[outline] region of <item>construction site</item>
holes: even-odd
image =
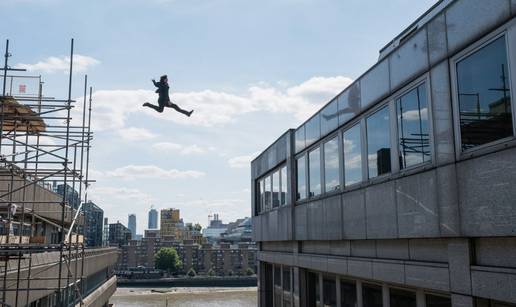
[[[23,69],[10,67],[11,52],[8,39],[5,43],[4,66],[0,68],[2,92],[0,102],[0,306],[108,306],[109,299],[116,289],[116,278],[113,269],[118,257],[118,249],[105,247],[93,248],[86,246],[84,236],[85,222],[83,204],[88,201],[88,189],[94,180],[89,178],[89,165],[93,133],[91,129],[92,99],[92,88],[88,83],[88,78],[74,73],[74,39],[70,41],[68,83],[62,85],[63,98],[45,96],[43,76],[30,75]],[[83,93],[72,93],[74,82],[85,86]],[[76,100],[71,97],[83,97]]]

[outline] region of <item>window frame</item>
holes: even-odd
[[[280,208],[288,205],[288,198],[287,194],[289,189],[287,185],[288,181],[288,171],[287,162],[283,161],[259,177],[255,179],[256,186],[259,186],[259,189],[255,188],[255,198],[257,210],[257,216]],[[277,207],[273,207],[273,188],[274,184],[273,175],[277,171],[279,175],[279,190],[280,194],[278,197],[279,204]],[[283,185],[281,171],[284,167],[287,175],[287,183],[285,183],[285,205],[281,205],[281,193]],[[266,178],[270,178],[270,189],[271,193],[270,198],[270,207],[266,206],[265,198],[265,184]],[[263,191],[263,198],[258,192],[260,192]]]
[[[430,165],[434,165],[435,161],[434,131],[433,120],[433,108],[431,90],[432,90],[430,77],[428,72],[414,80],[399,90],[393,95],[391,100],[393,105],[395,117],[394,124],[395,128],[393,133],[396,146],[396,148],[392,151],[395,152],[395,157],[390,157],[396,160],[395,164],[390,167],[393,171],[396,166],[396,172],[403,174],[414,169],[423,168]],[[425,84],[426,89],[426,93],[428,113],[429,146],[430,156],[430,160],[403,168],[399,162],[399,134],[397,112],[397,100],[423,84]]]
[[[342,181],[341,185],[344,191],[352,190],[355,188],[359,187],[365,183],[369,180],[367,174],[368,172],[367,167],[367,162],[364,161],[364,156],[367,156],[367,152],[365,147],[366,137],[366,130],[365,117],[361,116],[355,120],[351,121],[341,128],[339,143],[341,143],[340,156],[341,154],[342,164],[341,166],[342,170]],[[361,161],[361,169],[362,177],[361,181],[348,185],[346,185],[346,175],[344,145],[344,134],[348,131],[355,127],[357,125],[360,131]]]
[[[323,150],[324,144],[323,140],[319,140],[314,142],[312,147],[308,150],[307,150],[305,155],[306,157],[306,161],[305,165],[306,167],[307,190],[306,200],[312,200],[317,199],[321,197],[326,194],[323,187],[324,183],[323,158]],[[310,188],[311,183],[310,176],[311,178],[310,165],[310,154],[319,149],[319,181],[321,186],[320,189],[320,193],[316,195],[311,195],[312,192]]]
[[[516,88],[515,83],[514,76],[516,76],[516,68],[511,61],[511,51],[516,50],[516,46],[510,47],[516,44],[516,34],[514,29],[510,30],[511,26],[516,26],[516,22],[513,21],[506,24],[494,31],[471,44],[450,58],[449,65],[451,80],[451,91],[453,114],[454,119],[453,126],[455,138],[455,145],[456,159],[461,160],[465,158],[474,156],[476,153],[495,150],[501,146],[503,147],[509,143],[513,143],[516,139],[516,119],[514,99],[515,95],[513,92]],[[458,94],[457,73],[457,64],[461,61],[474,54],[482,48],[487,46],[501,37],[505,37],[505,45],[507,57],[508,71],[510,80],[509,84],[510,88],[511,112],[513,131],[514,135],[483,144],[464,150],[462,148],[461,128],[459,118],[460,110]]]
[[[316,198],[320,196],[332,195],[343,191],[342,186],[342,182],[343,178],[341,174],[343,170],[341,155],[341,139],[340,141],[341,134],[340,129],[334,133],[332,133],[320,140],[319,144],[319,148],[321,148],[321,175],[322,179],[321,184],[321,195],[313,197]],[[338,172],[339,188],[334,190],[326,191],[326,162],[325,158],[326,152],[326,144],[334,139],[337,143],[337,157],[339,165],[338,166]]]
[[[309,181],[308,176],[308,150],[305,150],[295,156],[294,159],[294,166],[295,172],[294,176],[295,182],[295,190],[293,203],[298,204],[298,203],[302,203],[307,201],[310,199],[308,193],[308,185]],[[304,176],[305,192],[305,197],[303,198],[298,198],[298,161],[303,158],[304,160],[304,168],[305,172]]]
[[[393,123],[397,124],[393,119],[393,112],[395,113],[392,96],[381,102],[376,105],[371,109],[362,115],[362,119],[364,120],[364,130],[365,132],[363,137],[365,142],[364,146],[365,150],[365,156],[361,157],[365,160],[365,170],[366,176],[363,180],[366,182],[375,182],[383,180],[388,177],[399,171],[397,159],[397,146],[393,145],[394,140]],[[367,126],[367,119],[382,110],[384,108],[386,108],[389,114],[389,121],[390,151],[390,158],[391,168],[390,172],[373,177],[370,177],[369,170],[369,159],[368,154],[369,150],[368,137],[369,130]],[[397,140],[396,140],[394,144],[397,144]]]

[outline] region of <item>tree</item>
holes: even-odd
[[[246,275],[250,276],[255,274],[255,273],[252,268],[247,268],[246,271]]]
[[[187,272],[187,276],[191,277],[195,277],[197,275],[196,271],[192,268],[189,268],[191,269]]]
[[[210,268],[210,269],[207,274],[211,277],[216,276],[216,272],[212,269],[214,268]]]
[[[181,268],[182,264],[181,260],[180,260],[176,250],[171,247],[166,248],[161,248],[155,256],[155,268],[158,269],[165,270],[170,273],[175,273]]]
[[[197,223],[193,226],[194,230],[201,232],[200,231],[202,230],[202,226],[198,223]]]

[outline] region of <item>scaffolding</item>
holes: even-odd
[[[88,78],[84,75],[84,92],[82,101],[72,100],[74,42],[72,38],[70,48],[70,58],[66,100],[44,96],[41,76],[19,75],[24,69],[10,68],[9,40],[6,41],[4,66],[0,70],[2,81],[2,94],[0,98],[0,293],[0,306],[22,306],[30,303],[29,296],[38,291],[51,294],[55,306],[69,306],[82,305],[84,261],[85,256],[83,203],[88,201],[90,146],[93,134],[90,128],[91,121],[92,87],[88,87]],[[53,276],[43,275],[44,270],[36,269],[35,256],[46,251],[59,256],[51,267],[58,272]],[[27,90],[27,81],[36,84],[34,91]],[[40,286],[43,280],[45,287]]]

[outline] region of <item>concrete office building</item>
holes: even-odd
[[[158,225],[158,213],[156,209],[151,208],[149,211],[148,216],[148,229],[157,229]]]
[[[516,154],[514,90],[516,86],[516,0],[442,0],[435,5],[381,50],[378,62],[298,128],[284,134],[252,162],[253,235],[259,246],[259,306],[337,306],[341,307],[398,306],[514,306],[516,300]]]
[[[94,203],[90,201],[83,204],[83,209],[85,221],[84,226],[84,230],[85,242],[88,247],[97,247],[102,246],[103,234],[103,219],[104,211]]]
[[[137,229],[136,222],[136,215],[134,214],[129,214],[128,217],[128,228],[131,232],[132,239],[136,239],[136,227]]]

